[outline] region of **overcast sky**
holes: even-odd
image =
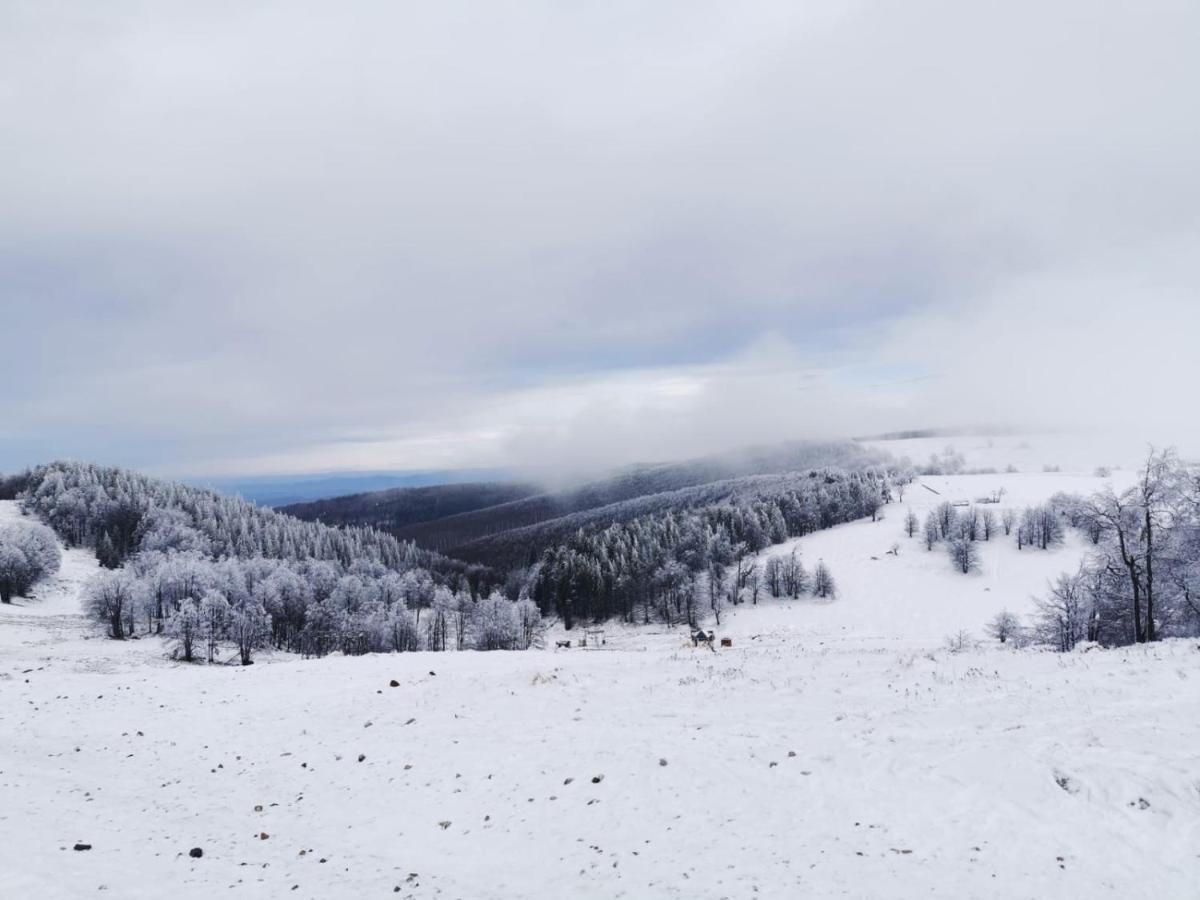
[[[1155,440],[1195,441],[1200,364],[1200,3],[1180,2],[653,2],[59,2],[0,0],[0,471],[65,455],[180,475],[608,463],[688,455],[750,443],[929,426],[992,423],[1033,427],[1125,424]]]

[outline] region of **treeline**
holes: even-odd
[[[920,531],[927,550],[931,551],[940,544],[945,547],[954,567],[966,575],[978,569],[978,542],[991,540],[1003,530],[1003,535],[1014,535],[1018,548],[1035,547],[1045,550],[1060,543],[1064,538],[1063,507],[1070,501],[1065,496],[1057,495],[1047,503],[1028,507],[1020,512],[1012,508],[1005,508],[998,513],[988,506],[981,507],[974,505],[959,507],[945,501],[928,512],[922,526],[911,509],[905,515],[904,530],[911,539]]]
[[[521,486],[504,485],[444,486],[369,494],[292,507],[286,510],[306,519],[318,519],[333,524],[374,525],[387,528],[395,537],[462,559],[500,569],[535,565],[545,549],[566,542],[581,527],[601,527],[657,512],[710,505],[762,489],[771,479],[794,481],[797,473],[829,467],[850,471],[889,462],[887,455],[851,442],[798,442],[674,463],[634,466],[588,483],[513,499],[505,497]],[[403,518],[420,508],[420,521],[387,523],[394,512]]]
[[[791,476],[791,487],[768,496],[738,500],[703,508],[652,514],[599,529],[578,531],[570,540],[546,550],[534,571],[531,593],[543,615],[557,615],[568,629],[580,622],[626,621],[697,624],[711,612],[718,622],[725,603],[754,602],[765,583],[773,594],[797,596],[809,583],[802,569],[770,567],[761,574],[752,556],[767,546],[856,519],[875,516],[894,496],[888,472],[873,468],[858,472],[823,470]],[[834,594],[833,578],[822,566],[811,586],[826,598]]]
[[[1109,488],[1085,498],[1067,496],[1059,500],[1065,518],[1091,541],[1093,551],[1076,572],[1059,576],[1040,603],[1034,628],[1039,639],[1065,652],[1084,640],[1109,646],[1151,642],[1167,636],[1192,636],[1200,633],[1200,472],[1181,463],[1174,451],[1150,452],[1134,486],[1119,494]]]
[[[461,483],[399,488],[295,503],[279,508],[281,512],[306,520],[341,526],[369,526],[383,530],[395,530],[524,499],[540,492],[538,488],[529,484],[502,482],[465,482]],[[422,540],[421,544],[432,549],[439,549],[427,540]]]
[[[89,611],[118,639],[143,634],[159,634],[175,639],[178,656],[192,662],[201,646],[211,663],[219,646],[233,644],[243,665],[250,663],[256,650],[269,646],[318,658],[336,651],[350,656],[378,652],[527,649],[538,641],[544,628],[536,606],[528,598],[513,602],[498,591],[477,599],[468,591],[435,584],[426,569],[412,569],[401,574],[362,560],[345,569],[329,561],[288,561],[259,558],[211,560],[190,552],[147,551],[135,555],[123,569],[104,573],[87,586],[85,597]]]
[[[1200,634],[1200,472],[1181,463],[1173,451],[1151,452],[1134,486],[1118,494],[1108,487],[1089,496],[1058,494],[1042,509],[1047,515],[1027,513],[1020,519],[1023,545],[1043,546],[1048,533],[1053,541],[1062,535],[1063,523],[1080,531],[1091,544],[1091,551],[1075,572],[1063,573],[1051,583],[1045,596],[1036,599],[1036,612],[1025,622],[1005,609],[988,624],[988,633],[1002,642],[1019,644],[1037,643],[1066,653],[1085,641],[1111,647],[1156,641],[1166,637],[1188,637]]]
[[[442,557],[367,528],[338,529],[289,517],[230,497],[113,468],[73,463],[57,463],[32,470],[25,478],[21,499],[26,510],[42,518],[69,544],[93,547],[102,565],[113,570],[88,587],[88,607],[116,639],[144,633],[174,636],[185,659],[193,656],[197,627],[210,648],[227,641],[236,645],[243,662],[249,662],[255,649],[268,645],[317,657],[335,651],[352,654],[386,650],[523,649],[536,639],[541,627],[536,605],[497,592],[498,580],[489,570]]]

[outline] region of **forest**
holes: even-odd
[[[600,478],[555,490],[501,482],[384,491],[289,506],[282,510],[302,518],[333,524],[366,525],[381,528],[397,537],[452,556],[501,569],[534,564],[546,548],[565,542],[581,528],[603,527],[654,513],[713,505],[790,487],[797,474],[815,469],[834,468],[850,471],[888,463],[885,455],[848,441],[799,441],[671,463],[631,466]]]
[[[771,481],[774,493],[694,508],[671,509],[597,529],[578,528],[566,543],[549,547],[534,565],[499,571],[449,558],[366,526],[336,527],[300,519],[223,495],[114,468],[59,461],[4,482],[26,511],[47,523],[68,547],[91,547],[106,571],[86,588],[88,610],[117,640],[151,633],[170,637],[180,658],[216,660],[220,647],[232,647],[243,664],[251,663],[256,651],[266,646],[312,656],[410,650],[525,649],[538,643],[548,616],[560,617],[565,627],[611,620],[696,624],[711,614],[718,623],[725,604],[758,600],[759,576],[750,556],[774,542],[877,512],[892,497],[888,475],[882,468],[848,473],[830,469],[810,472]],[[811,582],[815,593],[829,599],[835,591],[829,572],[816,572]],[[794,597],[809,585],[801,566],[787,583]],[[778,577],[760,582],[778,596]],[[703,585],[706,603],[696,602]]]
[[[1,481],[0,486],[70,545],[91,547],[106,572],[87,589],[88,608],[115,639],[151,634],[170,636],[181,659],[216,659],[220,647],[232,648],[245,664],[264,646],[313,656],[411,650],[522,649],[537,645],[550,619],[568,629],[615,620],[630,624],[719,625],[725,609],[771,596],[829,601],[838,595],[834,575],[820,560],[809,570],[797,554],[760,560],[757,554],[771,545],[857,519],[876,518],[884,506],[901,498],[914,473],[909,466],[814,469],[785,475],[753,476],[646,495],[579,513],[508,534],[511,544],[525,548],[517,563],[493,568],[444,556],[370,527],[306,521],[235,498],[118,469],[75,463],[53,463]],[[1091,549],[1080,569],[1057,578],[1027,623],[1003,610],[989,628],[994,637],[1017,644],[1035,642],[1066,651],[1084,641],[1117,646],[1200,632],[1200,479],[1171,452],[1150,454],[1136,485],[1119,494],[1109,489],[1087,497],[1061,494],[1022,510],[1000,506],[999,495],[965,507],[942,502],[921,522],[910,510],[903,518],[903,532],[931,552],[940,546],[957,572],[977,572],[981,542],[1006,539],[1032,551],[1052,549],[1074,528]],[[32,525],[0,529],[0,599],[8,599],[57,569],[57,549],[44,528]]]
[[[577,621],[604,621],[615,617],[626,622],[684,622],[693,626],[710,613],[718,623],[724,606],[756,601],[765,583],[773,596],[799,596],[808,583],[802,568],[790,579],[785,592],[775,571],[760,573],[754,555],[767,546],[856,519],[875,516],[894,497],[888,471],[871,466],[858,473],[830,469],[801,473],[789,481],[790,487],[778,493],[689,510],[671,510],[589,531],[581,530],[568,541],[544,551],[533,580],[533,596],[544,615],[555,615],[569,626]],[[832,592],[832,576],[823,571],[815,582],[818,595],[826,599]]]

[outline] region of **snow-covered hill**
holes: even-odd
[[[1036,475],[926,478],[938,495],[915,485],[878,523],[857,522],[799,540],[806,565],[824,557],[839,580],[842,596],[832,604],[780,600],[731,612],[717,631],[734,644],[715,653],[691,647],[680,630],[606,628],[606,644],[587,650],[266,659],[251,668],[187,666],[167,661],[159,640],[105,641],[79,613],[79,586],[96,565],[86,551],[66,551],[60,577],[0,616],[0,897],[349,897],[372,896],[498,898],[625,897],[1189,897],[1200,878],[1200,651],[1194,640],[1064,655],[990,647],[955,655],[939,647],[944,633],[978,626],[1003,605],[1017,612],[1049,575],[1074,564],[1083,547],[1019,552],[1002,539],[986,550],[980,575],[956,574],[945,556],[901,535],[903,509],[1006,489],[1005,504],[1037,502],[1075,476]]]
[[[964,629],[982,636],[984,624],[1003,608],[1022,616],[1033,611],[1033,596],[1044,595],[1048,581],[1063,572],[1075,569],[1088,551],[1085,539],[1069,531],[1063,544],[1046,550],[1017,548],[1014,538],[1001,533],[980,543],[979,572],[966,575],[954,570],[943,543],[928,551],[920,533],[910,539],[904,531],[904,515],[910,508],[922,523],[929,510],[943,502],[970,503],[984,497],[1000,496],[1001,503],[987,506],[998,515],[1006,506],[1017,510],[1043,502],[1057,491],[1088,494],[1110,483],[1121,489],[1132,476],[1124,471],[1105,477],[1065,474],[1008,474],[923,477],[905,490],[903,499],[885,507],[880,521],[857,521],[796,539],[764,551],[761,557],[786,556],[796,549],[808,570],[823,559],[838,580],[838,601],[826,604],[786,601],[766,605],[783,607],[781,620],[828,638],[870,639],[888,644],[904,643],[919,648],[938,644],[944,636]]]

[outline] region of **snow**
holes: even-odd
[[[825,560],[837,582],[840,596],[834,603],[816,604],[806,601],[799,605],[800,631],[824,636],[923,647],[937,644],[945,636],[964,629],[980,635],[986,622],[1003,608],[1022,616],[1033,610],[1033,596],[1044,595],[1048,581],[1064,571],[1074,570],[1089,551],[1086,541],[1069,530],[1063,545],[1043,551],[1035,548],[1017,549],[1014,538],[1004,536],[999,519],[1004,508],[1020,509],[1042,502],[1058,491],[1089,494],[1109,484],[1120,490],[1133,475],[1119,472],[1108,478],[1067,474],[1018,474],[927,476],[905,489],[903,499],[883,507],[883,519],[848,523],[773,547],[762,553],[760,559],[790,554],[794,548],[810,573],[818,560]],[[942,544],[927,551],[920,529],[912,539],[904,531],[905,512],[911,508],[922,525],[929,510],[943,502],[967,503],[1000,494],[999,504],[978,505],[995,513],[999,534],[980,544],[980,571],[966,576],[954,569]],[[770,627],[785,627],[796,620],[797,603],[787,600],[763,605],[774,607]],[[763,614],[753,611],[757,629]],[[898,556],[888,553],[897,544]]]
[[[1004,506],[1038,501],[1066,485],[1089,491],[1096,478],[1038,473],[924,479],[940,496],[913,485],[881,522],[850,524],[797,541],[807,567],[824,557],[842,593],[834,603],[779,601],[731,611],[716,630],[733,648],[693,649],[682,631],[605,626],[607,644],[593,650],[388,655],[306,661],[280,655],[248,668],[175,664],[159,640],[107,641],[79,613],[79,587],[97,567],[89,552],[68,549],[58,578],[0,615],[0,897],[243,897],[690,898],[753,897],[1191,897],[1200,878],[1200,648],[1194,640],[1064,655],[987,646],[956,655],[941,648],[942,636],[961,627],[975,631],[1003,605],[1021,613],[1048,576],[1071,566],[1086,549],[1075,540],[1054,551],[1018,551],[1002,538],[985,550],[980,575],[956,574],[946,556],[902,535],[903,510],[1006,488]],[[12,503],[0,503],[0,519],[20,515]]]
[[[1058,468],[1065,472],[1092,472],[1101,465],[1112,469],[1135,469],[1145,460],[1147,444],[1128,435],[1098,430],[1089,434],[1066,431],[1055,433],[1020,433],[1003,435],[973,434],[944,435],[932,437],[861,441],[865,446],[885,451],[897,459],[908,457],[917,467],[926,464],[932,455],[941,456],[948,446],[965,456],[967,469],[995,469],[1001,472],[1011,466],[1023,472],[1041,472],[1047,467]]]

